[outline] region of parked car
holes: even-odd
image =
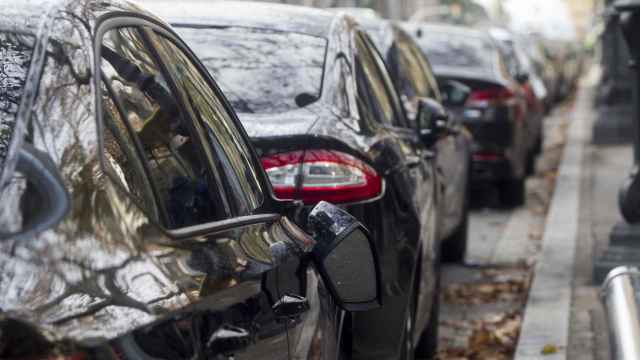
[[[487,31],[449,25],[432,25],[412,23],[405,25],[405,29],[411,34],[429,59],[439,82],[445,84],[449,80],[459,81],[471,88],[472,93],[468,96],[458,96],[452,93],[443,101],[450,111],[463,119],[464,123],[473,135],[474,141],[472,163],[473,172],[472,179],[475,184],[490,182],[498,185],[502,202],[509,206],[516,206],[524,203],[525,191],[524,185],[527,172],[531,140],[536,137],[527,123],[528,111],[526,93],[508,71],[498,46]]]
[[[493,27],[489,32],[496,42],[501,52],[509,73],[521,86],[522,91],[524,92],[527,103],[527,116],[526,120],[529,134],[528,141],[529,152],[528,165],[528,174],[533,173],[535,161],[535,157],[542,152],[543,142],[543,121],[545,113],[544,105],[547,91],[541,79],[533,70],[531,61],[522,48],[522,47],[515,35],[506,29]]]
[[[520,33],[516,35],[524,51],[531,61],[533,71],[541,78],[545,86],[547,93],[545,104],[545,109],[548,114],[555,104],[559,93],[558,82],[559,74],[553,63],[547,56],[543,41],[537,34]]]
[[[437,169],[438,195],[438,237],[444,242],[441,247],[443,261],[463,261],[466,253],[467,243],[471,171],[471,150],[472,138],[458,117],[451,117],[442,105],[442,98],[438,84],[428,60],[410,35],[390,21],[359,16],[359,12],[344,8],[340,9],[356,19],[361,26],[366,30],[387,64],[387,68],[401,99],[411,127],[420,130],[417,117],[420,106],[424,106],[428,112],[438,117],[435,124],[437,132],[428,137],[425,145],[433,151]],[[466,91],[465,86],[449,80],[445,88]]]
[[[343,206],[370,229],[381,262],[382,276],[382,305],[380,309],[353,315],[346,331],[351,339],[342,344],[355,359],[406,358],[414,354],[430,356],[436,350],[437,304],[436,178],[432,152],[405,116],[399,96],[380,56],[366,33],[350,17],[317,9],[288,5],[245,2],[183,3],[179,10],[171,3],[148,3],[159,14],[166,17],[217,79],[231,100],[261,157],[278,197],[298,199],[311,206],[321,200],[329,200]]]
[[[198,59],[169,27],[154,16],[127,2],[102,0],[29,0],[18,4],[4,1],[0,24],[0,62],[2,66],[0,128],[0,294],[0,359],[292,359],[294,353],[305,353],[314,358],[337,358],[344,313],[378,307],[381,290],[377,257],[366,230],[351,215],[326,202],[317,203],[305,222],[309,234],[297,225],[300,203],[274,199],[270,182],[232,108]]]

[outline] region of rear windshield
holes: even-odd
[[[197,28],[184,25],[175,25],[176,30],[197,55],[212,74],[238,113],[279,113],[297,109],[295,98],[300,95],[318,99],[321,91],[324,65],[327,45],[326,39],[298,33],[280,32],[261,29],[239,27]]]
[[[19,34],[0,30],[0,185],[4,186],[5,178],[5,168],[12,165],[10,159],[13,159],[14,141],[20,136],[21,128],[17,123],[16,118],[20,102],[24,92],[25,83],[33,52],[34,37],[30,35]]]
[[[495,67],[496,57],[496,48],[493,42],[488,38],[477,36],[472,36],[462,33],[450,33],[434,31],[429,31],[423,37],[418,40],[419,45],[428,57],[431,64],[436,69],[443,67],[453,67],[486,72],[492,72]]]

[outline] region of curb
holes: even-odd
[[[577,244],[583,155],[585,146],[588,141],[588,128],[591,122],[591,91],[587,86],[580,86],[578,98],[571,114],[572,118],[555,189],[546,222],[542,248],[534,269],[534,278],[529,294],[523,316],[523,322],[514,358],[518,360],[533,359],[566,359],[569,340],[569,333],[576,244]],[[543,354],[543,349],[547,349],[551,354]]]

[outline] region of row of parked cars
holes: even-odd
[[[486,182],[497,184],[505,201],[514,206],[524,202],[524,181],[542,144],[542,118],[549,105],[544,77],[510,32],[501,29],[481,30],[430,24],[397,24],[354,10],[329,11],[293,6],[243,2],[147,2],[141,6],[118,0],[29,0],[16,4],[4,0],[0,24],[0,255],[0,358],[33,359],[391,359],[431,358],[437,350],[439,262],[465,260],[471,187]]]

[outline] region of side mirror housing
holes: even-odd
[[[428,146],[432,145],[442,136],[447,133],[449,117],[447,110],[439,103],[433,99],[425,98],[420,100],[416,119],[419,135],[423,142]]]
[[[530,78],[530,74],[526,73],[523,72],[516,75],[515,80],[520,84],[524,84],[528,82]]]
[[[376,308],[381,305],[380,272],[377,255],[368,233],[362,224],[345,211],[327,202],[319,202],[308,215],[308,227],[317,242],[312,253],[313,259],[318,270],[323,277],[327,287],[339,306],[348,311],[364,311]]]
[[[443,104],[446,106],[457,107],[464,106],[468,99],[472,91],[470,87],[466,85],[461,82],[453,80],[448,80],[441,83],[440,87],[440,91],[443,98]]]

